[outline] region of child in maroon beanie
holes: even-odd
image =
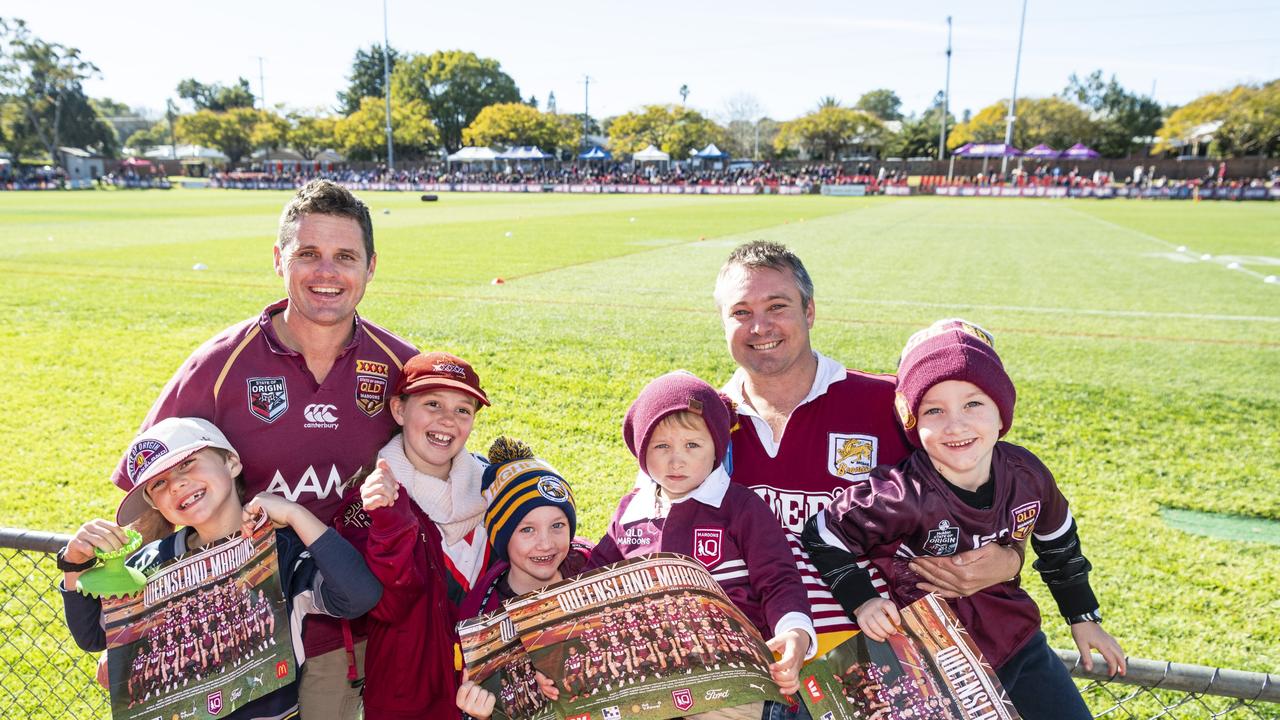
[[[1070,627],[1086,668],[1091,669],[1090,649],[1100,650],[1112,674],[1125,672],[1125,657],[1118,643],[1102,628],[1098,602],[1088,582],[1089,561],[1083,556],[1074,519],[1049,470],[1029,451],[1000,440],[1012,424],[1016,392],[986,331],[964,320],[944,320],[912,335],[903,350],[898,371],[896,403],[900,422],[916,451],[897,466],[878,466],[867,481],[844,488],[829,507],[811,518],[802,537],[807,547],[831,545],[868,558],[886,578],[892,599],[881,598],[865,570],[856,566],[820,569],[838,599],[870,639],[881,640],[900,631],[899,609],[926,594],[916,586],[922,579],[908,568],[914,556],[950,556],[993,542],[1008,545],[1029,541],[1039,558],[1035,564]],[[1029,720],[1043,718],[1088,720],[1092,716],[1062,663],[1047,645],[1037,607],[1016,578],[948,602],[996,672],[1019,713]]]
[[[634,490],[623,497],[606,533],[591,555],[588,568],[600,567],[623,559],[663,552],[683,553],[702,562],[739,609],[754,624],[782,659],[770,665],[770,674],[785,695],[799,690],[799,666],[816,650],[816,637],[809,611],[807,594],[784,534],[768,505],[748,488],[731,482],[725,466],[731,428],[737,418],[730,402],[708,384],[687,372],[672,372],[650,382],[627,411],[623,427],[624,440],[639,462],[640,473]],[[718,538],[721,551],[713,558],[695,550],[695,536]]]

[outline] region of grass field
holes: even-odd
[[[1280,671],[1280,545],[1208,538],[1168,528],[1161,508],[1217,512],[1280,521],[1280,284],[1266,284],[1260,276],[1280,274],[1280,204],[910,198],[525,196],[447,194],[429,205],[412,194],[365,193],[374,210],[380,265],[360,311],[424,348],[452,350],[475,363],[494,402],[478,419],[471,449],[482,451],[496,434],[520,436],[567,473],[580,503],[580,533],[597,537],[634,470],[618,429],[623,410],[646,380],[669,369],[684,367],[718,384],[733,371],[710,294],[715,272],[733,245],[753,238],[791,244],[808,264],[817,288],[814,346],[856,368],[891,372],[906,336],[937,318],[960,315],[990,328],[1020,393],[1010,440],[1030,447],[1052,468],[1075,510],[1109,628],[1132,656],[1258,671]],[[0,307],[5,311],[0,472],[4,525],[68,532],[91,516],[109,516],[120,496],[105,479],[156,394],[181,360],[205,338],[283,295],[272,269],[270,247],[286,192],[179,191],[0,194]],[[1051,619],[1045,627],[1055,648],[1071,644],[1064,626]],[[1028,584],[1051,618],[1054,605],[1028,567]],[[0,570],[6,593],[16,590],[18,570]]]

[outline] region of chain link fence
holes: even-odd
[[[0,609],[0,717],[54,720],[110,717],[108,697],[95,680],[97,657],[76,648],[63,621],[61,601],[56,587],[61,578],[52,555],[69,541],[69,536],[0,527],[0,580],[3,584]],[[1096,718],[1135,720],[1171,719],[1280,720],[1280,676],[1130,658],[1126,677],[1109,678],[1102,657],[1094,654],[1094,672],[1085,672],[1075,651],[1058,651],[1058,655],[1071,670]]]

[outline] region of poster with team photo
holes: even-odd
[[[552,679],[559,689],[561,712],[570,720],[662,720],[765,700],[785,701],[767,672],[773,657],[759,634],[699,562],[683,555],[663,553],[616,563],[507,602],[505,607],[535,668]]]
[[[931,594],[901,610],[903,633],[889,637],[886,642],[876,642],[859,633],[803,668],[800,697],[805,701],[814,720],[1015,720],[1019,717],[994,672],[945,602]]]
[[[147,720],[178,717],[184,720],[207,720],[223,717],[247,703],[296,680],[296,667],[275,549],[275,531],[267,521],[246,538],[238,534],[170,561],[149,576],[144,590],[136,596],[103,600],[103,615],[107,636],[112,716],[114,720]]]
[[[535,678],[533,666],[506,611],[498,611],[460,622],[458,629],[464,660],[471,679],[493,694],[496,699],[492,720],[539,720],[556,717],[556,709],[540,692]]]

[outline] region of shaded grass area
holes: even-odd
[[[962,315],[991,329],[1018,389],[1019,405],[1009,440],[1035,450],[1057,476],[1078,520],[1108,624],[1131,655],[1256,671],[1280,669],[1280,547],[1186,534],[1161,522],[1161,507],[1280,519],[1280,288],[1209,263],[1181,263],[1162,256],[1165,241],[1223,253],[1280,259],[1280,212],[1270,203],[1241,204],[921,199],[444,196],[439,204],[420,204],[414,195],[371,194],[380,265],[360,312],[424,348],[455,351],[475,363],[495,404],[478,418],[470,449],[482,451],[498,433],[521,437],[568,475],[580,502],[580,534],[597,537],[635,472],[618,430],[627,404],[648,379],[679,366],[717,383],[733,372],[710,294],[716,271],[734,244],[751,238],[785,241],[803,256],[817,284],[815,347],[855,368],[890,372],[910,332],[940,317]],[[0,458],[3,524],[67,532],[91,516],[110,516],[120,496],[105,479],[149,405],[174,369],[199,342],[282,295],[281,283],[270,271],[270,245],[284,192],[174,191],[168,193],[0,194],[0,260],[5,382],[0,388],[0,436],[10,450]],[[1071,647],[1048,594],[1029,567],[1024,579],[1043,609],[1052,645]],[[15,570],[0,572],[9,591]]]

